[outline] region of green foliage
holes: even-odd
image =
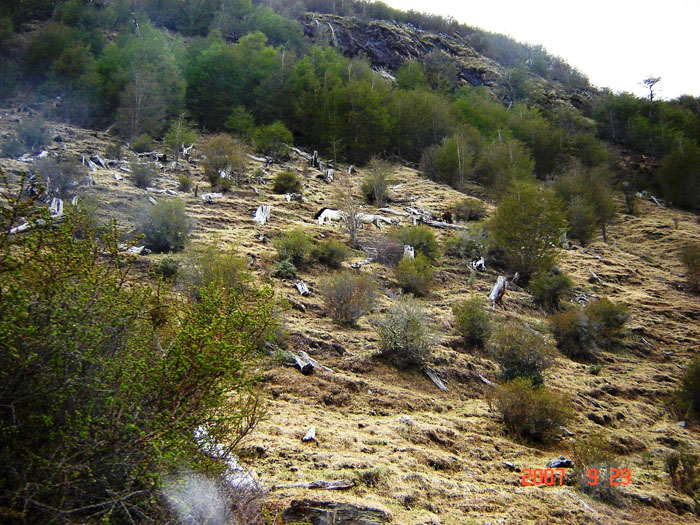
[[[245,167],[245,159],[242,146],[229,135],[224,133],[211,135],[200,148],[205,158],[203,163],[204,173],[214,189],[226,184],[223,179],[229,179],[233,182],[240,183],[241,176]]]
[[[539,385],[543,383],[542,372],[551,366],[554,361],[554,353],[547,345],[543,336],[529,328],[511,322],[499,327],[489,341],[488,353],[499,365],[501,369],[501,378],[507,381],[517,378],[530,379],[533,385]]]
[[[213,285],[220,289],[242,291],[248,289],[251,279],[246,270],[246,262],[244,258],[238,255],[234,249],[221,249],[221,243],[216,240],[211,244],[204,247],[194,247],[187,264],[181,273],[180,282],[195,292],[200,289]]]
[[[595,360],[598,349],[589,318],[579,306],[572,309],[557,313],[549,318],[550,328],[554,336],[557,343],[557,347],[566,355],[572,359],[588,361]]]
[[[128,258],[118,250],[119,233],[111,226],[100,235],[84,216],[70,209],[62,222],[44,226],[37,219],[35,208],[18,200],[1,206],[2,232],[10,231],[10,217],[25,215],[35,226],[22,236],[0,234],[0,273],[3,282],[0,306],[0,402],[3,407],[0,423],[3,516],[35,523],[100,520],[125,523],[146,519],[159,522],[172,521],[159,497],[167,473],[183,467],[216,475],[222,463],[203,454],[192,436],[204,424],[211,438],[235,447],[261,417],[261,406],[251,377],[257,345],[276,326],[270,289],[254,290],[244,296],[211,287],[201,291],[201,302],[183,302],[133,277]]]
[[[373,279],[367,275],[350,271],[342,271],[324,280],[322,285],[324,302],[328,315],[341,325],[354,326],[359,318],[369,312],[375,302],[376,292],[376,286]]]
[[[664,197],[679,206],[693,210],[700,210],[700,144],[684,141],[679,149],[670,153],[662,159],[662,166],[659,171],[659,177]]]
[[[388,188],[391,183],[389,179],[391,168],[390,164],[386,161],[378,158],[373,158],[370,162],[370,173],[363,181],[361,185],[361,190],[368,202],[373,204],[378,207],[383,206],[386,201]]]
[[[471,261],[478,260],[484,252],[484,247],[479,235],[469,230],[460,230],[449,235],[443,242],[443,250],[446,255]]]
[[[197,133],[193,126],[185,120],[181,115],[179,118],[172,120],[164,137],[164,143],[173,155],[176,163],[179,159],[181,148],[192,144],[197,141]]]
[[[665,459],[665,471],[669,474],[673,486],[682,492],[692,496],[697,497],[697,492],[700,487],[700,456],[692,451],[688,444],[680,442],[675,451],[668,454]]]
[[[695,356],[688,364],[684,372],[679,386],[673,395],[671,401],[673,409],[680,419],[685,419],[692,415],[696,417],[700,412],[700,357]]]
[[[456,329],[463,338],[466,345],[472,347],[483,348],[491,335],[491,321],[482,300],[473,294],[469,299],[463,300],[453,304],[452,309]]]
[[[178,190],[187,193],[191,191],[193,183],[191,178],[185,174],[179,174],[178,177]]]
[[[283,259],[275,264],[274,269],[274,275],[280,278],[285,279],[291,279],[295,278],[297,274],[297,270],[293,263],[288,259]]]
[[[319,242],[312,250],[312,258],[331,268],[339,268],[342,262],[348,258],[350,254],[349,248],[343,243],[339,241],[330,239]]]
[[[508,431],[517,437],[526,441],[546,444],[558,439],[561,434],[560,427],[573,418],[570,396],[543,387],[535,387],[528,378],[518,378],[497,387],[494,391],[489,401],[490,405],[499,412]]]
[[[46,190],[49,195],[64,198],[71,193],[74,193],[76,188],[84,182],[85,170],[83,166],[74,158],[70,158],[59,161],[53,157],[46,157],[35,160],[31,172],[38,176],[42,183],[46,185]]]
[[[549,311],[555,311],[559,309],[559,304],[562,298],[571,292],[572,288],[572,282],[566,274],[559,272],[548,272],[536,275],[530,284],[530,289],[537,305],[542,307]]]
[[[145,189],[151,185],[153,180],[157,173],[155,165],[150,162],[130,162],[131,177],[132,181],[138,188]]]
[[[159,260],[157,264],[154,265],[153,270],[156,275],[166,280],[173,280],[177,277],[181,264],[178,260],[173,257],[168,256]]]
[[[427,81],[421,64],[414,61],[406,61],[401,65],[396,74],[396,79],[398,88],[403,90],[422,89],[426,87]]]
[[[8,158],[17,158],[24,154],[27,150],[25,146],[22,141],[18,138],[16,134],[12,134],[4,140],[0,146],[0,156]]]
[[[295,228],[281,233],[279,237],[274,240],[273,244],[278,253],[278,257],[280,261],[288,260],[297,268],[302,268],[309,262],[311,253],[313,248],[313,240],[300,228]]]
[[[415,254],[415,258],[404,257],[398,264],[395,270],[395,276],[399,284],[404,291],[420,296],[424,296],[428,294],[432,285],[434,271],[430,265],[430,261],[420,252]]]
[[[484,203],[477,199],[468,198],[460,201],[454,206],[454,215],[457,220],[468,221],[478,221],[486,216],[486,208]]]
[[[526,279],[534,273],[545,271],[553,266],[557,257],[557,244],[566,225],[561,203],[555,195],[548,190],[539,190],[534,184],[516,182],[501,201],[490,223],[490,228],[494,243],[502,249],[505,263],[510,270],[519,272]]]
[[[379,337],[380,355],[398,368],[410,368],[422,366],[430,355],[434,342],[434,338],[428,327],[430,325],[428,317],[415,300],[408,298],[403,298],[392,305],[384,316],[373,318],[372,324]]]
[[[184,248],[192,227],[192,222],[185,212],[185,202],[180,199],[167,200],[163,199],[143,213],[139,220],[137,225],[139,232],[144,235],[144,241],[149,248],[155,252],[177,252]]]
[[[255,125],[255,120],[252,114],[242,106],[234,106],[224,125],[224,126],[229,132],[236,136],[238,136],[247,141],[252,138]]]
[[[283,171],[277,173],[274,179],[273,192],[278,194],[301,193],[302,189],[302,183],[295,173],[288,171]]]
[[[31,117],[26,119],[25,119],[18,125],[17,132],[17,136],[30,151],[35,152],[46,146],[50,139],[49,133],[46,127],[45,121],[40,117]]]
[[[599,434],[593,434],[576,441],[573,448],[572,454],[574,462],[574,476],[578,489],[594,498],[608,503],[617,504],[621,503],[621,495],[618,487],[611,484],[611,468],[620,469],[620,465],[616,460],[610,444],[606,439]],[[597,483],[592,484],[591,479],[588,475],[589,469],[595,469],[597,473]]]
[[[281,121],[277,121],[269,125],[257,128],[254,133],[254,141],[256,146],[259,151],[275,159],[281,159],[285,157],[289,150],[289,146],[292,142],[293,138],[292,134]]]
[[[619,302],[614,302],[605,297],[601,297],[599,300],[589,303],[584,311],[589,317],[594,336],[599,345],[603,348],[612,349],[619,345],[623,335],[623,328],[629,317],[629,308],[625,303]]]
[[[680,259],[685,268],[685,275],[691,290],[696,293],[700,293],[700,243],[691,243],[684,246],[681,250]]]
[[[429,227],[421,225],[414,225],[401,228],[397,233],[398,239],[405,245],[409,245],[413,247],[417,253],[419,252],[425,256],[429,261],[434,262],[439,258],[440,253],[438,243],[433,233]]]
[[[135,137],[130,141],[129,145],[131,150],[137,153],[143,153],[151,151],[152,147],[152,139],[150,135],[146,134],[142,134]]]

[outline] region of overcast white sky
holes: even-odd
[[[490,31],[509,35],[522,42],[541,44],[552,54],[560,56],[587,76],[594,85],[644,96],[649,93],[641,84],[642,80],[650,75],[662,77],[655,90],[660,98],[675,98],[682,94],[700,95],[700,0],[579,0],[574,2],[565,0],[427,0],[383,0],[388,4],[396,8],[451,16],[461,22]]]

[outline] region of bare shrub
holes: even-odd
[[[322,282],[324,303],[329,316],[340,324],[351,326],[355,325],[358,319],[370,310],[375,302],[376,292],[376,285],[370,276],[349,271],[344,271],[333,275]]]
[[[150,162],[130,162],[131,176],[131,180],[138,188],[145,189],[150,186],[157,173],[155,165]]]
[[[428,327],[430,323],[428,316],[414,299],[408,298],[403,298],[392,305],[385,315],[372,320],[372,324],[380,339],[381,356],[399,368],[419,367],[423,365],[431,353],[434,342],[434,338]]]
[[[558,348],[571,359],[590,361],[594,361],[599,350],[595,341],[591,326],[590,319],[580,307],[573,308],[556,314],[549,318],[550,328],[556,340]]]
[[[147,210],[139,220],[138,229],[145,237],[145,243],[152,250],[156,252],[175,252],[183,249],[192,227],[192,222],[186,213],[184,200],[176,199],[171,200],[162,200]]]
[[[700,487],[700,456],[692,451],[686,443],[680,442],[675,451],[668,454],[665,459],[665,470],[669,474],[673,486],[682,492],[690,495],[694,495]]]
[[[559,309],[559,305],[562,298],[572,291],[572,281],[564,274],[560,272],[544,272],[536,275],[530,284],[530,288],[536,304],[550,311],[555,311]]]
[[[40,117],[31,117],[22,121],[17,128],[17,135],[19,138],[30,151],[37,151],[45,146],[50,139],[49,133],[46,127],[45,121]]]
[[[288,260],[297,268],[301,268],[309,262],[310,256],[313,246],[313,240],[300,227],[285,231],[272,242],[278,253],[279,261]]]
[[[404,245],[397,239],[393,237],[384,235],[379,235],[363,243],[363,249],[378,262],[390,266],[395,266],[400,262],[403,257],[404,251]]]
[[[528,441],[545,444],[556,440],[561,434],[560,426],[564,425],[573,417],[573,413],[569,396],[546,388],[533,386],[530,380],[525,378],[517,378],[494,389],[489,401],[491,408],[499,412],[508,431],[519,438]]]
[[[211,136],[202,146],[201,150],[205,158],[203,165],[205,175],[213,187],[219,187],[221,183],[221,178],[229,178],[237,184],[240,184],[240,177],[245,167],[245,160],[241,145],[237,142],[228,134],[222,133]]]
[[[621,504],[621,496],[618,485],[611,485],[611,477],[613,482],[622,483],[623,479],[620,465],[616,460],[611,444],[599,434],[592,434],[576,441],[572,452],[574,463],[574,474],[579,490],[599,500],[613,504]],[[619,474],[613,479],[613,474]]]
[[[287,171],[283,171],[276,174],[274,181],[273,192],[278,194],[297,193],[301,193],[302,187],[301,180],[293,172]]]
[[[620,342],[624,334],[623,328],[629,318],[629,308],[625,303],[619,302],[614,302],[605,297],[601,297],[600,299],[587,305],[585,311],[589,318],[597,344],[603,348],[611,349],[617,346]]]
[[[46,187],[47,194],[60,197],[64,197],[84,182],[85,170],[83,166],[74,158],[59,160],[50,156],[35,160],[31,171],[40,178]]]

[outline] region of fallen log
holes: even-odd
[[[149,196],[148,195],[148,200],[152,205],[156,205],[157,203],[157,202],[153,197]]]
[[[89,167],[90,171],[96,171],[98,170],[98,166],[88,158],[84,156],[83,155],[82,160],[83,165],[87,165]]]
[[[597,281],[599,284],[604,285],[604,283],[602,279],[591,269],[589,269],[591,276],[588,281],[592,283]]]
[[[489,386],[495,386],[495,384],[486,378],[482,375],[481,374],[477,374],[480,380],[484,383]]]
[[[292,488],[322,489],[325,490],[342,490],[349,489],[355,486],[354,482],[350,480],[341,480],[331,481],[317,480],[319,481],[303,482],[281,485],[273,485],[270,490],[276,490]]]
[[[492,307],[494,311],[497,305],[502,307],[502,300],[505,293],[507,281],[506,277],[503,276],[499,276],[488,298],[492,301]]]
[[[201,196],[201,199],[206,203],[213,203],[215,200],[220,199],[223,197],[223,193],[206,193]]]
[[[311,160],[312,158],[313,157],[309,154],[295,147],[290,147],[291,152],[292,151],[306,160]]]
[[[377,211],[391,214],[404,217],[408,217],[409,213],[404,212],[390,208],[386,207],[382,207],[384,208],[378,208]]]
[[[99,165],[104,169],[108,169],[108,165],[99,155],[95,155],[92,157],[98,165]]]
[[[256,210],[253,219],[256,222],[261,226],[270,220],[271,207],[268,205],[260,205]]]
[[[246,153],[244,153],[244,155],[251,159],[256,161],[258,162],[267,163],[267,158],[253,156],[253,155]]]
[[[444,383],[437,374],[437,372],[429,367],[425,366],[423,370],[424,372],[439,389],[444,392],[448,392],[448,389]]]
[[[332,369],[320,363],[303,351],[299,351],[299,357],[307,362],[311,363],[313,367],[322,369],[327,372],[334,373]]]
[[[311,427],[302,439],[303,443],[304,442],[316,441],[316,429],[315,427]]]
[[[49,211],[50,215],[54,218],[59,217],[63,215],[63,200],[58,198],[53,198],[49,206]]]
[[[309,296],[310,292],[306,284],[301,280],[297,280],[295,283],[295,286],[300,294],[303,296]]]
[[[352,268],[357,269],[367,264],[371,263],[373,259],[370,257],[368,257],[364,259],[364,260],[352,263],[351,266]]]

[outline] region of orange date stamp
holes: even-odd
[[[537,486],[542,485],[551,486],[556,484],[563,485],[566,472],[566,468],[544,468],[529,469],[525,468],[522,473],[521,480],[521,486]],[[629,468],[610,468],[607,479],[603,475],[605,471],[601,472],[595,468],[589,468],[586,473],[587,483],[590,487],[607,480],[610,486],[622,486],[629,485],[632,480],[631,472]]]

